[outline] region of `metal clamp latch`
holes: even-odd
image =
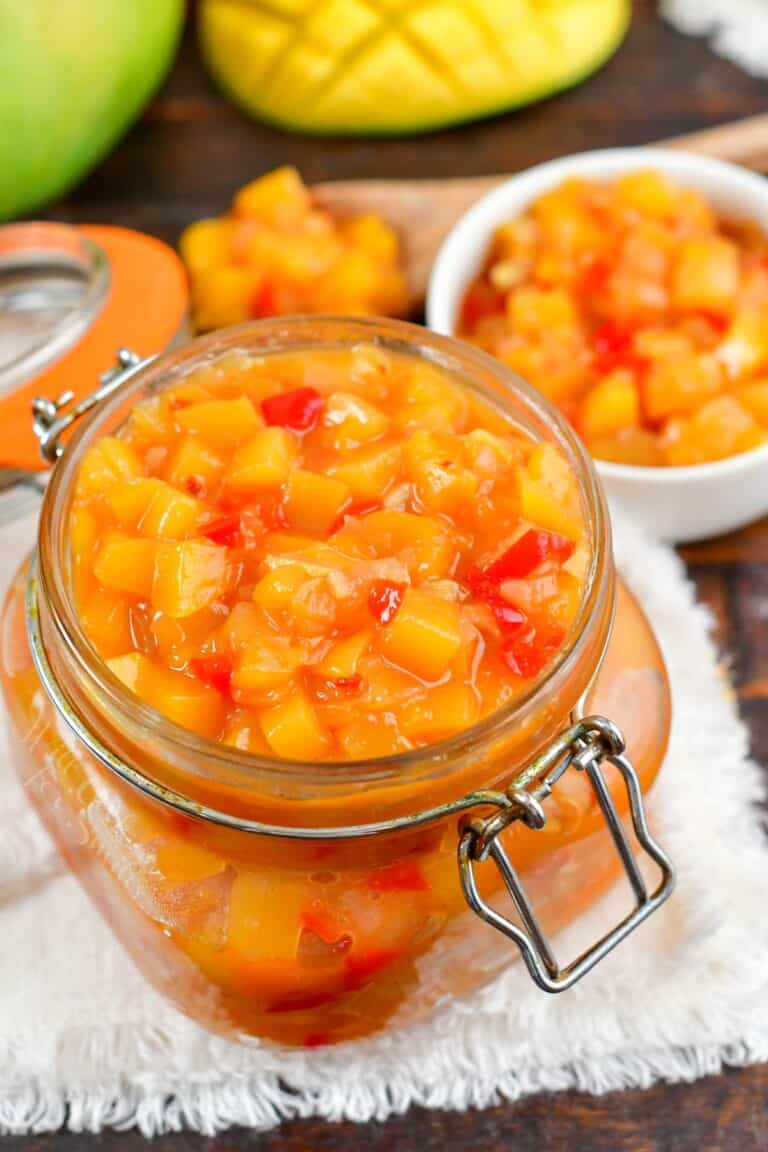
[[[516,943],[533,979],[544,991],[559,992],[571,987],[662,904],[674,889],[674,870],[667,856],[651,837],[644,812],[641,789],[635,769],[624,754],[624,738],[613,723],[601,717],[587,717],[572,727],[535,762],[536,776],[530,787],[522,787],[519,778],[506,793],[496,794],[493,799],[499,810],[489,817],[468,819],[462,830],[459,845],[459,863],[461,883],[469,905],[479,916]],[[544,827],[547,817],[542,803],[568,768],[586,772],[604,816],[635,897],[635,908],[618,924],[565,968],[559,965],[511,861],[499,837],[502,831],[518,820],[535,831]],[[602,772],[603,763],[613,764],[621,774],[628,796],[632,825],[639,845],[661,870],[661,881],[650,895]],[[522,928],[491,908],[479,894],[473,865],[490,857],[494,860],[522,921]]]
[[[38,397],[32,402],[33,430],[39,441],[41,454],[46,462],[54,464],[62,454],[64,447],[61,442],[61,435],[82,416],[106,399],[142,365],[149,362],[127,348],[120,348],[115,365],[100,376],[100,387],[73,406],[74,392],[67,391],[54,400]]]

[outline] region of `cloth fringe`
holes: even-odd
[[[755,76],[768,76],[768,0],[662,0],[660,7],[662,15],[683,33],[707,37],[714,51],[728,58]]]

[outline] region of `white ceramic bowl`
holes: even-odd
[[[768,233],[768,180],[730,164],[684,152],[640,147],[581,153],[543,164],[513,177],[477,202],[458,222],[443,243],[432,271],[427,298],[427,324],[439,333],[453,335],[463,296],[484,262],[492,236],[499,225],[523,212],[534,200],[569,177],[579,175],[598,180],[610,180],[630,170],[652,168],[664,171],[674,182],[699,190],[722,215],[754,221]],[[768,513],[768,444],[751,451],[710,464],[672,468],[628,466],[599,461],[595,462],[608,497],[626,508],[658,538],[680,542],[709,537],[736,529]]]

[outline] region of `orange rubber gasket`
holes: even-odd
[[[31,405],[35,396],[54,398],[71,388],[78,400],[97,388],[100,375],[114,364],[118,348],[125,346],[143,357],[163,351],[183,329],[187,316],[189,293],[186,271],[180,259],[170,247],[153,237],[116,226],[88,225],[78,229],[104,251],[110,264],[111,279],[106,301],[91,325],[75,344],[40,373],[0,401],[0,466],[37,470],[45,469],[32,427]]]

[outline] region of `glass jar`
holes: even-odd
[[[145,975],[184,1011],[216,1030],[302,1046],[331,1043],[410,1024],[447,995],[463,996],[489,980],[516,955],[496,929],[516,942],[534,979],[549,991],[568,987],[668,896],[672,886],[671,866],[647,832],[640,794],[651,787],[665,754],[670,714],[668,683],[659,649],[637,602],[615,577],[607,515],[592,465],[568,426],[536,392],[483,353],[413,326],[391,322],[301,318],[261,322],[192,342],[180,350],[136,366],[123,354],[122,367],[96,396],[69,414],[50,410],[39,428],[49,460],[61,454],[60,432],[89,406],[55,467],[42,510],[37,553],[19,574],[5,605],[2,651],[4,692],[12,720],[12,755],[30,796],[64,857]],[[78,464],[94,436],[117,429],[134,405],[198,367],[240,351],[261,355],[354,345],[364,341],[435,362],[464,388],[480,393],[538,439],[555,442],[578,476],[591,550],[590,568],[575,625],[557,656],[521,698],[450,739],[383,760],[315,764],[259,758],[197,737],[159,715],[125,689],[89,646],[72,606],[68,516]],[[559,967],[547,938],[597,901],[625,867],[636,901],[624,920],[570,965]],[[639,846],[654,860],[662,877],[650,892],[634,859]]]

